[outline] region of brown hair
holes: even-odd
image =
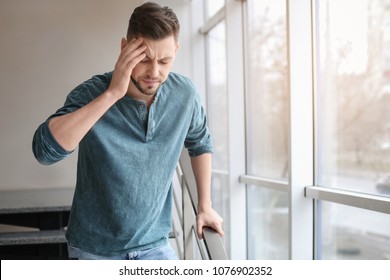
[[[173,10],[166,6],[162,7],[156,3],[148,2],[136,8],[130,18],[127,33],[127,39],[131,39],[140,36],[155,40],[164,39],[172,35],[173,35],[176,41],[178,41],[180,26],[179,21],[176,15]]]

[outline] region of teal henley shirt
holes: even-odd
[[[170,73],[167,79],[159,89],[149,110],[144,102],[125,96],[114,104],[89,131],[79,144],[76,187],[66,235],[68,243],[90,253],[107,256],[147,249],[166,244],[172,221],[172,178],[183,147],[187,147],[190,157],[212,152],[212,140],[207,126],[205,113],[200,101],[199,94],[191,81],[182,75]],[[110,84],[112,72],[97,75],[75,88],[68,96],[65,105],[38,127],[33,139],[33,152],[38,161],[44,164],[52,164],[71,154],[59,145],[48,128],[48,122],[51,118],[72,112],[82,107],[104,92]]]

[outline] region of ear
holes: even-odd
[[[177,53],[178,50],[180,46],[180,43],[178,43],[177,42],[176,47],[175,53]]]
[[[127,45],[127,41],[126,38],[122,38],[121,43],[121,50],[123,50],[123,48]]]

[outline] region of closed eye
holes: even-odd
[[[171,59],[172,58],[164,58],[160,60],[158,60],[158,62],[159,64],[164,65],[170,63]],[[148,57],[145,57],[142,61],[141,59],[141,63],[147,63],[153,60]]]

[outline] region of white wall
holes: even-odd
[[[0,167],[0,189],[17,189],[73,187],[75,183],[77,156],[76,152],[63,161],[50,166],[41,166],[33,157],[31,146],[33,134],[38,125],[63,104],[66,96],[75,86],[94,75],[112,70],[120,50],[120,40],[125,35],[129,17],[134,8],[144,1],[126,0],[107,1],[100,0],[0,0]],[[190,34],[186,31],[189,18],[189,1],[155,1],[171,6],[176,12],[182,24],[182,42],[174,70],[190,76],[190,51],[188,42]]]

